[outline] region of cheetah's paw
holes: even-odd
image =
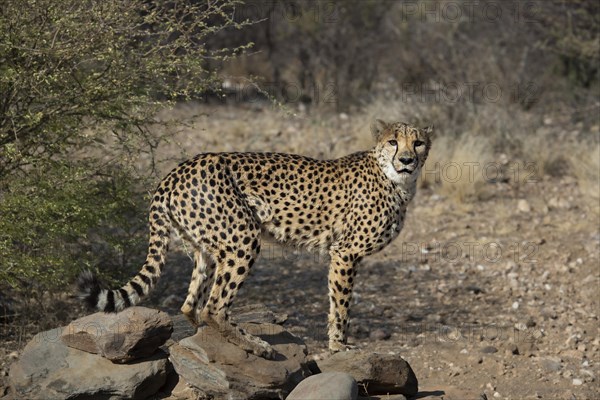
[[[340,342],[334,341],[330,341],[329,344],[329,349],[330,353],[337,353],[337,352],[353,350],[357,349],[357,347]]]

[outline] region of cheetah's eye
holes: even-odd
[[[397,146],[398,142],[395,140],[389,140],[388,143],[389,144],[393,146]]]
[[[425,143],[422,141],[417,140],[417,141],[414,142],[414,146],[417,147],[424,145]]]

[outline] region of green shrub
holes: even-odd
[[[156,111],[220,86],[210,63],[229,58],[244,50],[247,45],[231,48],[207,43],[209,38],[227,29],[236,29],[248,22],[232,20],[237,0],[184,0],[175,2],[156,0],[105,1],[53,0],[2,0],[0,6],[0,297],[8,291],[10,298],[23,293],[19,301],[53,292],[70,291],[68,286],[83,267],[103,271],[108,281],[118,280],[130,274],[130,259],[143,248],[146,206],[139,188],[148,186],[129,173],[141,153],[152,154],[165,135],[164,130],[150,129],[156,122]],[[108,168],[97,143],[120,165]]]
[[[146,203],[142,195],[135,191],[135,186],[128,174],[115,170],[112,174],[92,175],[86,166],[70,166],[53,162],[32,170],[23,178],[9,182],[2,194],[0,205],[0,264],[0,281],[6,282],[14,290],[30,296],[41,295],[47,291],[65,291],[83,268],[97,269],[110,278],[118,279],[130,274],[131,270],[139,267],[130,263],[130,254],[143,251]]]
[[[132,137],[144,138],[149,146],[155,145],[147,128],[153,123],[156,111],[180,99],[185,99],[218,86],[216,75],[210,68],[210,61],[228,59],[248,46],[231,49],[221,46],[207,46],[208,39],[220,31],[245,25],[232,20],[237,0],[185,0],[174,2],[155,0],[106,1],[52,0],[3,0],[0,4],[0,135],[0,178],[37,162],[68,154],[73,147],[85,146],[95,139],[98,131],[109,130],[124,144]]]

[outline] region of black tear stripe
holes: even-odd
[[[114,312],[115,310],[115,306],[114,293],[111,289],[107,294],[107,301],[106,305],[104,309],[105,312]]]
[[[126,290],[122,288],[118,289],[120,294],[122,298],[124,303],[124,307],[126,308],[130,306],[131,306],[131,302],[129,298],[129,296]]]
[[[137,293],[139,297],[140,297],[144,296],[144,292],[142,287],[138,283],[134,281],[131,281],[129,282],[132,287]]]

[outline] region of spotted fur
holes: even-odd
[[[194,325],[203,321],[219,330],[227,339],[258,355],[270,357],[273,352],[267,343],[242,331],[228,321],[228,310],[260,252],[261,233],[268,233],[281,242],[304,246],[329,254],[331,259],[328,277],[330,304],[328,323],[329,347],[332,352],[345,349],[348,315],[355,276],[361,259],[382,249],[398,235],[402,228],[407,205],[415,194],[417,178],[427,157],[431,143],[431,128],[419,129],[404,123],[387,123],[377,120],[371,128],[377,144],[371,150],[352,154],[335,160],[318,160],[298,155],[271,153],[204,153],[182,163],[166,176],[159,185],[151,203],[149,223],[150,229],[149,250],[141,271],[123,287],[115,290],[102,289],[92,275],[82,275],[79,284],[87,303],[100,310],[117,311],[139,302],[155,285],[163,269],[171,231],[176,230],[194,249],[194,267],[187,297],[181,309]]]

